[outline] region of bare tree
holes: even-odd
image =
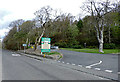
[[[47,28],[46,23],[48,23],[50,21],[51,17],[52,13],[51,15],[52,9],[50,6],[45,6],[47,7],[43,7],[39,10],[34,13],[36,16],[36,21],[37,25],[36,23],[37,27],[44,29],[43,30],[40,36],[39,33],[37,38],[36,36],[35,47],[35,51],[37,49],[37,45],[39,45],[42,37],[43,37],[43,36],[45,32],[46,26]]]
[[[12,21],[9,25],[9,27],[16,27],[17,28],[17,32],[21,30],[21,28],[19,26],[23,24],[25,21],[22,19],[17,19],[19,20]]]
[[[91,24],[93,24],[95,28],[97,37],[99,44],[99,52],[105,53],[103,51],[103,42],[104,44],[103,36],[104,28],[106,24],[105,17],[106,14],[110,12],[114,9],[114,6],[111,4],[114,4],[109,1],[110,0],[103,1],[89,0],[87,1],[89,2],[84,3],[83,7],[81,7],[83,10],[89,12],[91,14],[92,18]]]

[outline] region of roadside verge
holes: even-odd
[[[41,57],[50,59],[57,60],[61,59],[63,56],[63,54],[59,53],[61,54],[48,55],[44,54],[40,54],[40,52],[38,51],[31,50],[27,50],[24,52],[23,50],[19,50],[18,52],[19,54],[24,53],[29,55]]]

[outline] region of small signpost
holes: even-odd
[[[23,44],[24,48],[24,54],[25,52],[25,48],[27,45],[28,44]]]
[[[43,51],[44,52],[50,52],[51,50],[50,49],[50,45],[51,39],[49,38],[42,38],[41,43],[41,55]]]

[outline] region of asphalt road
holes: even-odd
[[[12,51],[4,50],[2,50],[2,79],[5,80],[102,80],[100,79],[104,80],[106,79],[102,78],[89,74],[85,73],[72,69],[65,67],[61,65],[58,65],[62,63],[55,63],[53,62],[56,62],[52,60],[48,60],[48,61],[47,63],[44,59],[44,61],[38,61],[38,60],[27,57],[26,56],[17,54]],[[50,63],[52,61],[54,64]]]
[[[0,47],[0,82],[2,81],[2,49]]]
[[[2,81],[2,44],[0,39],[0,82]]]
[[[87,66],[91,66],[91,69],[99,70],[103,71],[117,74],[118,72],[118,68],[120,69],[120,67],[118,67],[118,59],[118,55],[112,54],[101,54],[87,53],[77,52],[73,51],[61,50],[54,50],[57,51],[63,54],[63,57],[60,61],[62,62],[71,64],[76,65],[80,65],[85,67]]]

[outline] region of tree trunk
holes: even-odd
[[[37,49],[37,38],[36,36],[35,46],[34,51]]]
[[[44,28],[42,33],[40,37],[38,38],[37,36],[35,43],[35,47],[34,52],[36,50],[38,45],[39,45],[40,41],[44,34],[45,30],[45,28]],[[36,40],[39,39],[38,41]]]
[[[101,30],[100,33],[99,46],[99,52],[100,52],[104,53],[103,48],[103,30]]]
[[[98,31],[98,29],[95,25],[95,28],[97,33],[97,37],[99,44],[99,52],[100,52],[104,53],[103,48],[103,29],[101,30],[99,29]]]
[[[18,47],[17,45],[19,51],[19,42],[17,42]]]
[[[20,46],[20,51],[21,49],[21,44]]]
[[[111,35],[110,29],[110,25],[109,27],[109,43],[111,43],[111,38],[110,33]]]
[[[45,28],[43,28],[43,31],[40,37],[39,36],[38,44],[38,46],[40,42],[42,37],[43,37],[43,36],[45,32]]]
[[[26,41],[27,47],[28,50],[28,37]]]
[[[100,42],[99,45],[99,52],[100,52],[104,53],[103,48],[103,42]]]

